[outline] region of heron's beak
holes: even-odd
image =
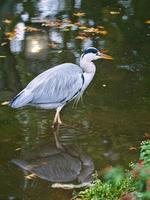
[[[102,53],[100,52],[99,54],[100,58],[109,60],[113,60],[113,57],[110,56]]]

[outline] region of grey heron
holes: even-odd
[[[67,63],[61,64],[47,70],[40,74],[36,77],[18,94],[10,101],[9,105],[13,108],[19,108],[24,106],[31,105],[37,106],[46,109],[56,109],[55,118],[54,116],[53,125],[57,124],[61,124],[62,122],[60,118],[60,112],[65,105],[74,99],[79,100],[85,90],[93,78],[96,70],[96,67],[93,61],[101,58],[106,59],[112,59],[112,57],[108,55],[104,54],[100,51],[93,47],[89,47],[83,51],[83,53],[80,58],[80,66],[71,63]]]

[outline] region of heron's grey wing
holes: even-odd
[[[69,63],[65,63],[49,69],[40,74],[36,77],[27,85],[25,89],[24,89],[10,101],[9,105],[14,108],[18,108],[26,105],[30,103],[37,104],[46,104],[61,103],[61,104],[66,101],[68,101],[76,95],[82,86],[83,82],[82,74],[82,70],[79,66]]]
[[[82,69],[76,65],[68,63],[66,63],[50,69],[35,78],[27,87],[27,89],[30,89],[33,95],[33,99],[32,99],[31,103],[40,104],[46,104],[61,103],[65,103],[65,102],[70,100],[76,96],[81,89],[83,84]]]

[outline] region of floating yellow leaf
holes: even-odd
[[[110,14],[113,15],[119,15],[121,13],[118,11],[110,11]]]
[[[89,28],[83,31],[90,33],[98,33],[100,31],[98,30],[100,29],[96,28],[90,27],[92,28]]]
[[[103,35],[107,35],[109,33],[105,30],[99,30],[99,34]]]
[[[65,28],[65,29],[62,30],[65,31],[66,31],[66,32],[70,30],[69,28]]]
[[[5,101],[0,104],[2,105],[8,105],[9,103],[9,101]],[[5,57],[6,57],[6,56],[5,55]]]
[[[10,32],[5,32],[6,37],[10,40],[12,40],[15,36],[16,32],[14,31]]]
[[[84,30],[88,29],[87,28],[86,26],[80,26],[79,29]]]
[[[79,40],[83,40],[87,38],[87,37],[79,35],[80,36],[76,36],[75,39]]]
[[[42,26],[47,27],[51,26],[47,23],[42,23]]]
[[[104,27],[99,25],[98,24],[97,28],[102,29],[104,29]]]
[[[6,19],[2,21],[4,22],[2,23],[9,24],[12,22],[12,21],[8,19]]]
[[[137,150],[137,148],[135,147],[130,147],[129,149],[130,151],[135,150]]]
[[[150,24],[150,20],[147,20],[143,23]]]
[[[42,30],[34,27],[27,26],[26,29],[27,32],[35,32],[40,31]]]
[[[83,12],[76,12],[78,13],[73,13],[74,16],[81,17],[85,16],[85,13]]]
[[[58,20],[51,20],[53,21],[47,20],[45,20],[42,24],[42,26],[49,27],[58,27],[62,25],[62,21],[61,21],[57,19]]]
[[[21,150],[21,148],[16,148],[15,151],[17,151]]]
[[[74,25],[78,26],[82,26],[83,25],[79,22],[75,22]]]
[[[7,43],[8,42],[5,42],[1,43],[1,46],[5,46]]]
[[[63,22],[67,23],[71,23],[71,20],[69,19],[63,19]]]
[[[6,56],[2,56],[1,54],[0,58],[6,58]],[[1,105],[3,105],[2,103]]]
[[[73,24],[69,24],[68,23],[67,28],[71,28],[75,25]]]

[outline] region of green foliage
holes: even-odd
[[[135,194],[136,197],[143,200],[148,199],[146,200],[150,199],[150,140],[147,140],[142,142],[140,148],[140,160],[136,163],[132,165],[133,173],[135,174],[135,178],[134,185],[136,189]]]
[[[82,199],[87,200],[116,200],[124,193],[133,191],[132,184],[132,178],[129,176],[125,176],[125,174],[122,168],[118,167],[119,168],[113,168],[110,170],[104,176],[104,181],[99,180],[101,179],[96,179],[93,183],[91,187],[86,189],[86,190],[80,192],[78,196],[79,197]]]
[[[146,140],[148,141],[143,141],[141,144],[140,149],[141,147],[140,152],[140,160],[142,160],[144,165],[149,165],[150,167],[150,140]]]
[[[132,192],[136,198],[136,199],[141,200],[146,200],[150,199],[150,140],[147,141],[143,141],[140,146],[140,154],[139,159],[140,160],[135,163],[130,164],[131,170],[127,172],[121,167],[118,167],[112,168],[105,173],[103,177],[103,181],[97,178],[96,178],[91,187],[88,188],[83,191],[81,191],[78,195],[79,198],[85,200],[118,200],[123,194]]]
[[[138,200],[150,200],[150,191],[142,192],[143,193],[136,191],[135,190],[134,195],[137,199]]]
[[[108,183],[116,185],[119,185],[121,181],[125,178],[125,174],[123,168],[121,167],[114,167],[116,168],[111,168],[111,170],[107,170],[107,173],[104,174],[104,178]]]

